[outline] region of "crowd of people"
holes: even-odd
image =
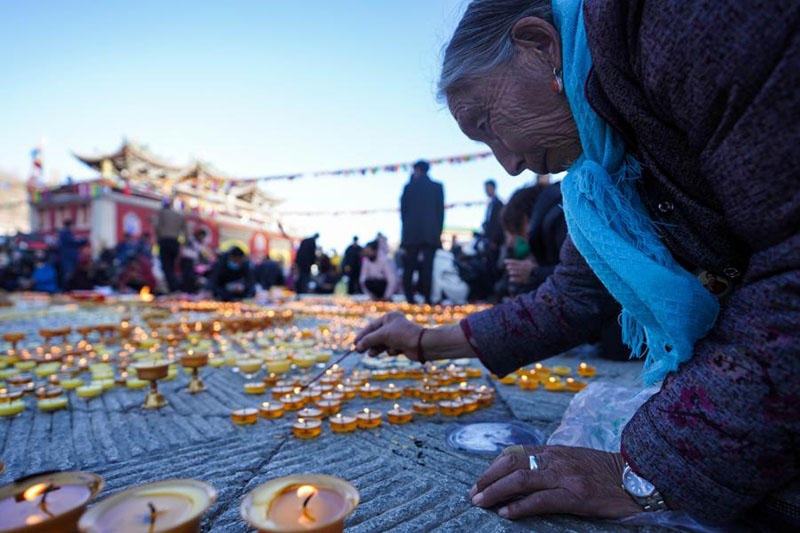
[[[0,246],[0,289],[7,291],[25,290],[49,293],[103,289],[124,293],[141,291],[145,286],[154,293],[173,293],[198,294],[222,300],[236,300],[254,296],[258,287],[266,290],[286,282],[282,264],[268,257],[252,261],[241,245],[232,245],[223,250],[212,250],[208,244],[208,232],[202,227],[189,231],[185,215],[172,209],[170,201],[165,201],[153,222],[156,238],[155,243],[150,233],[144,232],[137,236],[127,231],[115,247],[103,247],[94,255],[88,240],[75,235],[72,220],[64,220],[55,240],[50,243],[38,242],[34,245],[23,239],[7,239]]]

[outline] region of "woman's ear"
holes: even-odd
[[[512,28],[511,35],[513,44],[521,51],[532,52],[538,56],[540,60],[553,67],[559,72],[561,71],[561,49],[560,36],[552,24],[538,17],[525,17],[516,22]]]

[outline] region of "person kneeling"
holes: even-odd
[[[378,253],[378,245],[377,241],[372,241],[366,245],[362,253],[363,257],[359,281],[363,292],[376,300],[390,300],[397,287],[397,279],[394,271],[385,254]]]
[[[255,295],[253,269],[241,248],[234,246],[231,250],[221,255],[214,266],[212,273],[209,279],[209,287],[213,294],[215,299],[227,301],[241,300]]]

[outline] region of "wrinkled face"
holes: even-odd
[[[519,53],[510,62],[477,79],[467,81],[447,94],[448,106],[462,131],[470,138],[488,145],[497,159],[509,174],[518,175],[527,169],[542,174],[559,172],[568,168],[581,152],[577,129],[565,95],[555,89],[552,68],[531,54]]]

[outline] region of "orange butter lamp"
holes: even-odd
[[[118,493],[101,501],[82,516],[78,525],[81,533],[109,533],[125,531],[150,531],[162,533],[199,532],[202,516],[217,498],[217,491],[210,484],[196,480],[173,479],[136,486]]]
[[[269,481],[257,487],[247,494],[240,507],[241,515],[250,526],[261,532],[286,533],[310,532],[317,533],[337,533],[343,531],[345,519],[359,503],[359,494],[353,485],[343,479],[324,475],[296,475]]]

